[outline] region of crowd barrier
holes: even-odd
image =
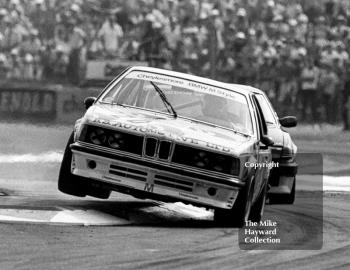
[[[42,122],[56,124],[72,124],[84,113],[85,109],[83,102],[86,97],[91,96],[97,96],[102,90],[102,88],[82,88],[64,85],[55,85],[34,83],[14,82],[0,85],[0,121],[19,121]]]

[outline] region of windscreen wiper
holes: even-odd
[[[242,135],[246,137],[250,137],[252,136],[248,134],[238,130],[239,129],[237,129],[235,124],[231,122],[232,129],[229,130],[232,130],[234,133]]]
[[[154,82],[150,81],[150,82],[161,98],[163,102],[166,106],[167,109],[169,113],[172,113],[173,117],[176,118],[177,118],[177,113],[169,101],[164,93]],[[170,107],[170,111],[169,109]]]

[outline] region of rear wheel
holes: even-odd
[[[296,180],[294,176],[294,178],[293,185],[290,194],[269,194],[269,203],[272,204],[293,204],[295,200],[295,196]]]
[[[247,183],[246,187],[240,191],[232,209],[228,210],[222,209],[216,209],[214,213],[214,220],[217,224],[222,226],[239,227],[239,228],[244,226],[245,222],[249,219],[252,206],[253,186],[253,177]]]

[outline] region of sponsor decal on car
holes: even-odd
[[[230,148],[225,146],[212,143],[184,136],[175,135],[170,133],[165,132],[161,130],[154,128],[149,128],[121,122],[112,122],[108,120],[94,119],[91,122],[98,124],[107,125],[113,127],[115,127],[134,131],[139,132],[145,134],[150,134],[162,136],[165,136],[176,141],[178,141],[192,144],[197,145],[204,146],[207,148],[216,150],[228,153],[233,152],[234,152],[234,150]]]
[[[166,84],[178,87],[182,87],[188,89],[205,94],[215,95],[217,96],[239,101],[241,98],[241,102],[245,102],[245,98],[243,94],[241,97],[236,92],[232,92],[228,90],[206,84],[201,83],[188,80],[183,80],[179,79],[169,76],[157,74],[153,74],[148,72],[138,72],[134,71],[127,75],[126,78],[144,80],[151,81],[162,84]]]

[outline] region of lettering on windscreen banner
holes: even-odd
[[[161,74],[156,74],[148,72],[134,71],[126,75],[126,78],[133,79],[139,79],[148,81],[152,81],[158,83],[162,83],[173,86],[179,87],[190,90],[198,92],[204,94],[208,94],[226,98],[234,100],[245,104],[246,100],[245,96],[237,92],[234,92],[225,88],[222,88],[198,82],[194,82],[190,80],[178,78]]]

